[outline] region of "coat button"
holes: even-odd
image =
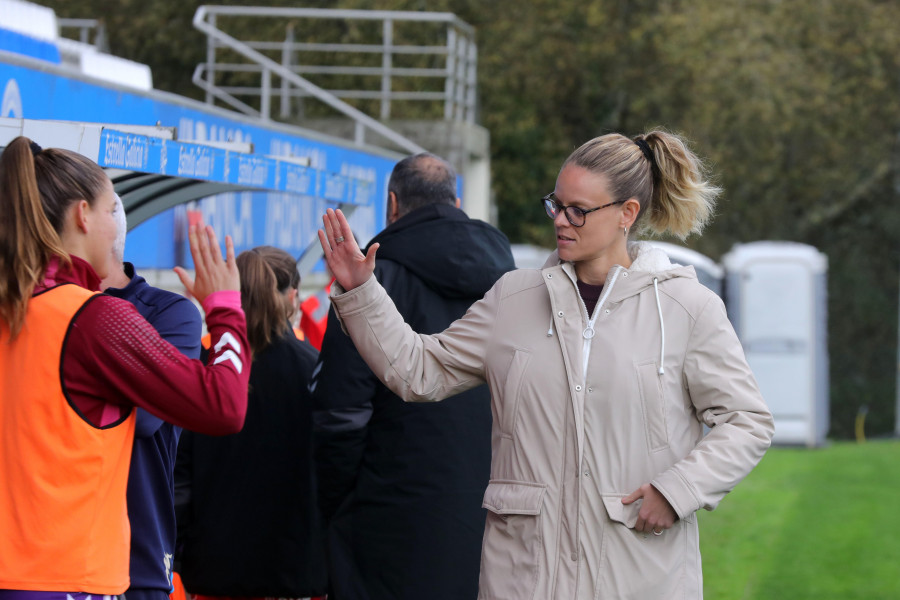
[[[552,279],[552,274],[547,274],[547,278],[550,279]]]
[[[563,317],[564,315],[563,311],[560,311],[557,313],[558,317]]]
[[[576,391],[581,391],[582,387],[581,385],[576,385],[575,388]]]
[[[572,561],[577,561],[578,559],[578,552],[576,551],[574,552],[572,552],[570,556]]]
[[[589,387],[588,390],[589,393],[592,393],[593,392],[593,388],[591,387]]]
[[[590,477],[590,472],[587,470],[585,470],[583,474],[586,477]]]

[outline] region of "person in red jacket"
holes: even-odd
[[[26,137],[18,137],[0,155],[0,482],[0,600],[81,600],[90,595],[121,595],[128,587],[129,528],[125,493],[135,425],[135,406],[175,425],[213,435],[239,432],[245,418],[251,357],[240,299],[238,273],[231,240],[226,238],[227,258],[223,260],[212,228],[190,230],[190,244],[196,270],[196,280],[176,269],[187,290],[203,304],[213,343],[208,365],[187,358],[159,336],[130,303],[98,292],[116,236],[115,196],[111,182],[99,166],[77,153],[59,149],[42,149]]]

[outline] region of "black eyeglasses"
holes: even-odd
[[[575,206],[565,206],[560,203],[553,192],[552,192],[541,199],[547,214],[550,218],[555,220],[561,210],[565,212],[565,215],[570,224],[576,227],[581,227],[586,223],[586,214],[611,206],[624,203],[627,200],[622,200],[608,203],[598,207],[586,210]]]

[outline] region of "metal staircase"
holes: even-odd
[[[421,145],[398,133],[386,124],[390,119],[404,119],[408,104],[428,105],[432,115],[436,104],[441,110],[438,120],[474,124],[476,107],[476,69],[477,53],[473,28],[452,14],[443,13],[222,6],[201,6],[194,16],[194,26],[207,35],[207,60],[196,68],[192,81],[206,92],[206,103],[221,102],[243,113],[269,120],[273,119],[273,106],[277,104],[279,120],[305,123],[304,101],[314,97],[353,122],[353,139],[358,143],[379,143],[366,137],[373,134],[408,152],[421,152]],[[298,40],[296,33],[299,25],[311,29],[309,21],[343,23],[346,27],[331,27],[337,31],[358,22],[365,23],[381,39],[370,39],[363,43],[349,43],[341,40],[315,41]],[[279,28],[284,33],[279,40],[240,40],[231,25],[242,21],[245,29],[270,32]],[[341,77],[362,83],[358,89],[325,88],[326,82]],[[432,57],[431,64],[440,61],[440,66],[404,66],[410,57]],[[352,104],[362,101],[377,102],[377,115],[367,114]],[[416,38],[431,37],[430,43],[410,43],[402,38],[411,30]],[[242,62],[226,62],[222,57],[242,57]],[[252,19],[254,27],[248,28],[246,23]],[[237,85],[232,82],[241,78],[245,81]],[[247,79],[255,79],[257,83],[247,84]],[[318,34],[328,29],[319,26]]]

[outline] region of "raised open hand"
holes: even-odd
[[[230,236],[225,237],[226,257],[223,261],[216,234],[211,226],[190,226],[189,235],[190,248],[195,268],[195,279],[192,280],[183,267],[174,267],[187,291],[202,303],[205,298],[214,292],[227,290],[240,291],[240,280],[235,258],[233,243]]]
[[[318,230],[319,239],[323,249],[325,259],[329,269],[344,290],[349,291],[366,282],[371,276],[374,270],[376,252],[379,246],[378,242],[373,244],[366,255],[362,254],[354,238],[348,222],[340,209],[336,211],[329,208],[323,218],[324,230]]]

